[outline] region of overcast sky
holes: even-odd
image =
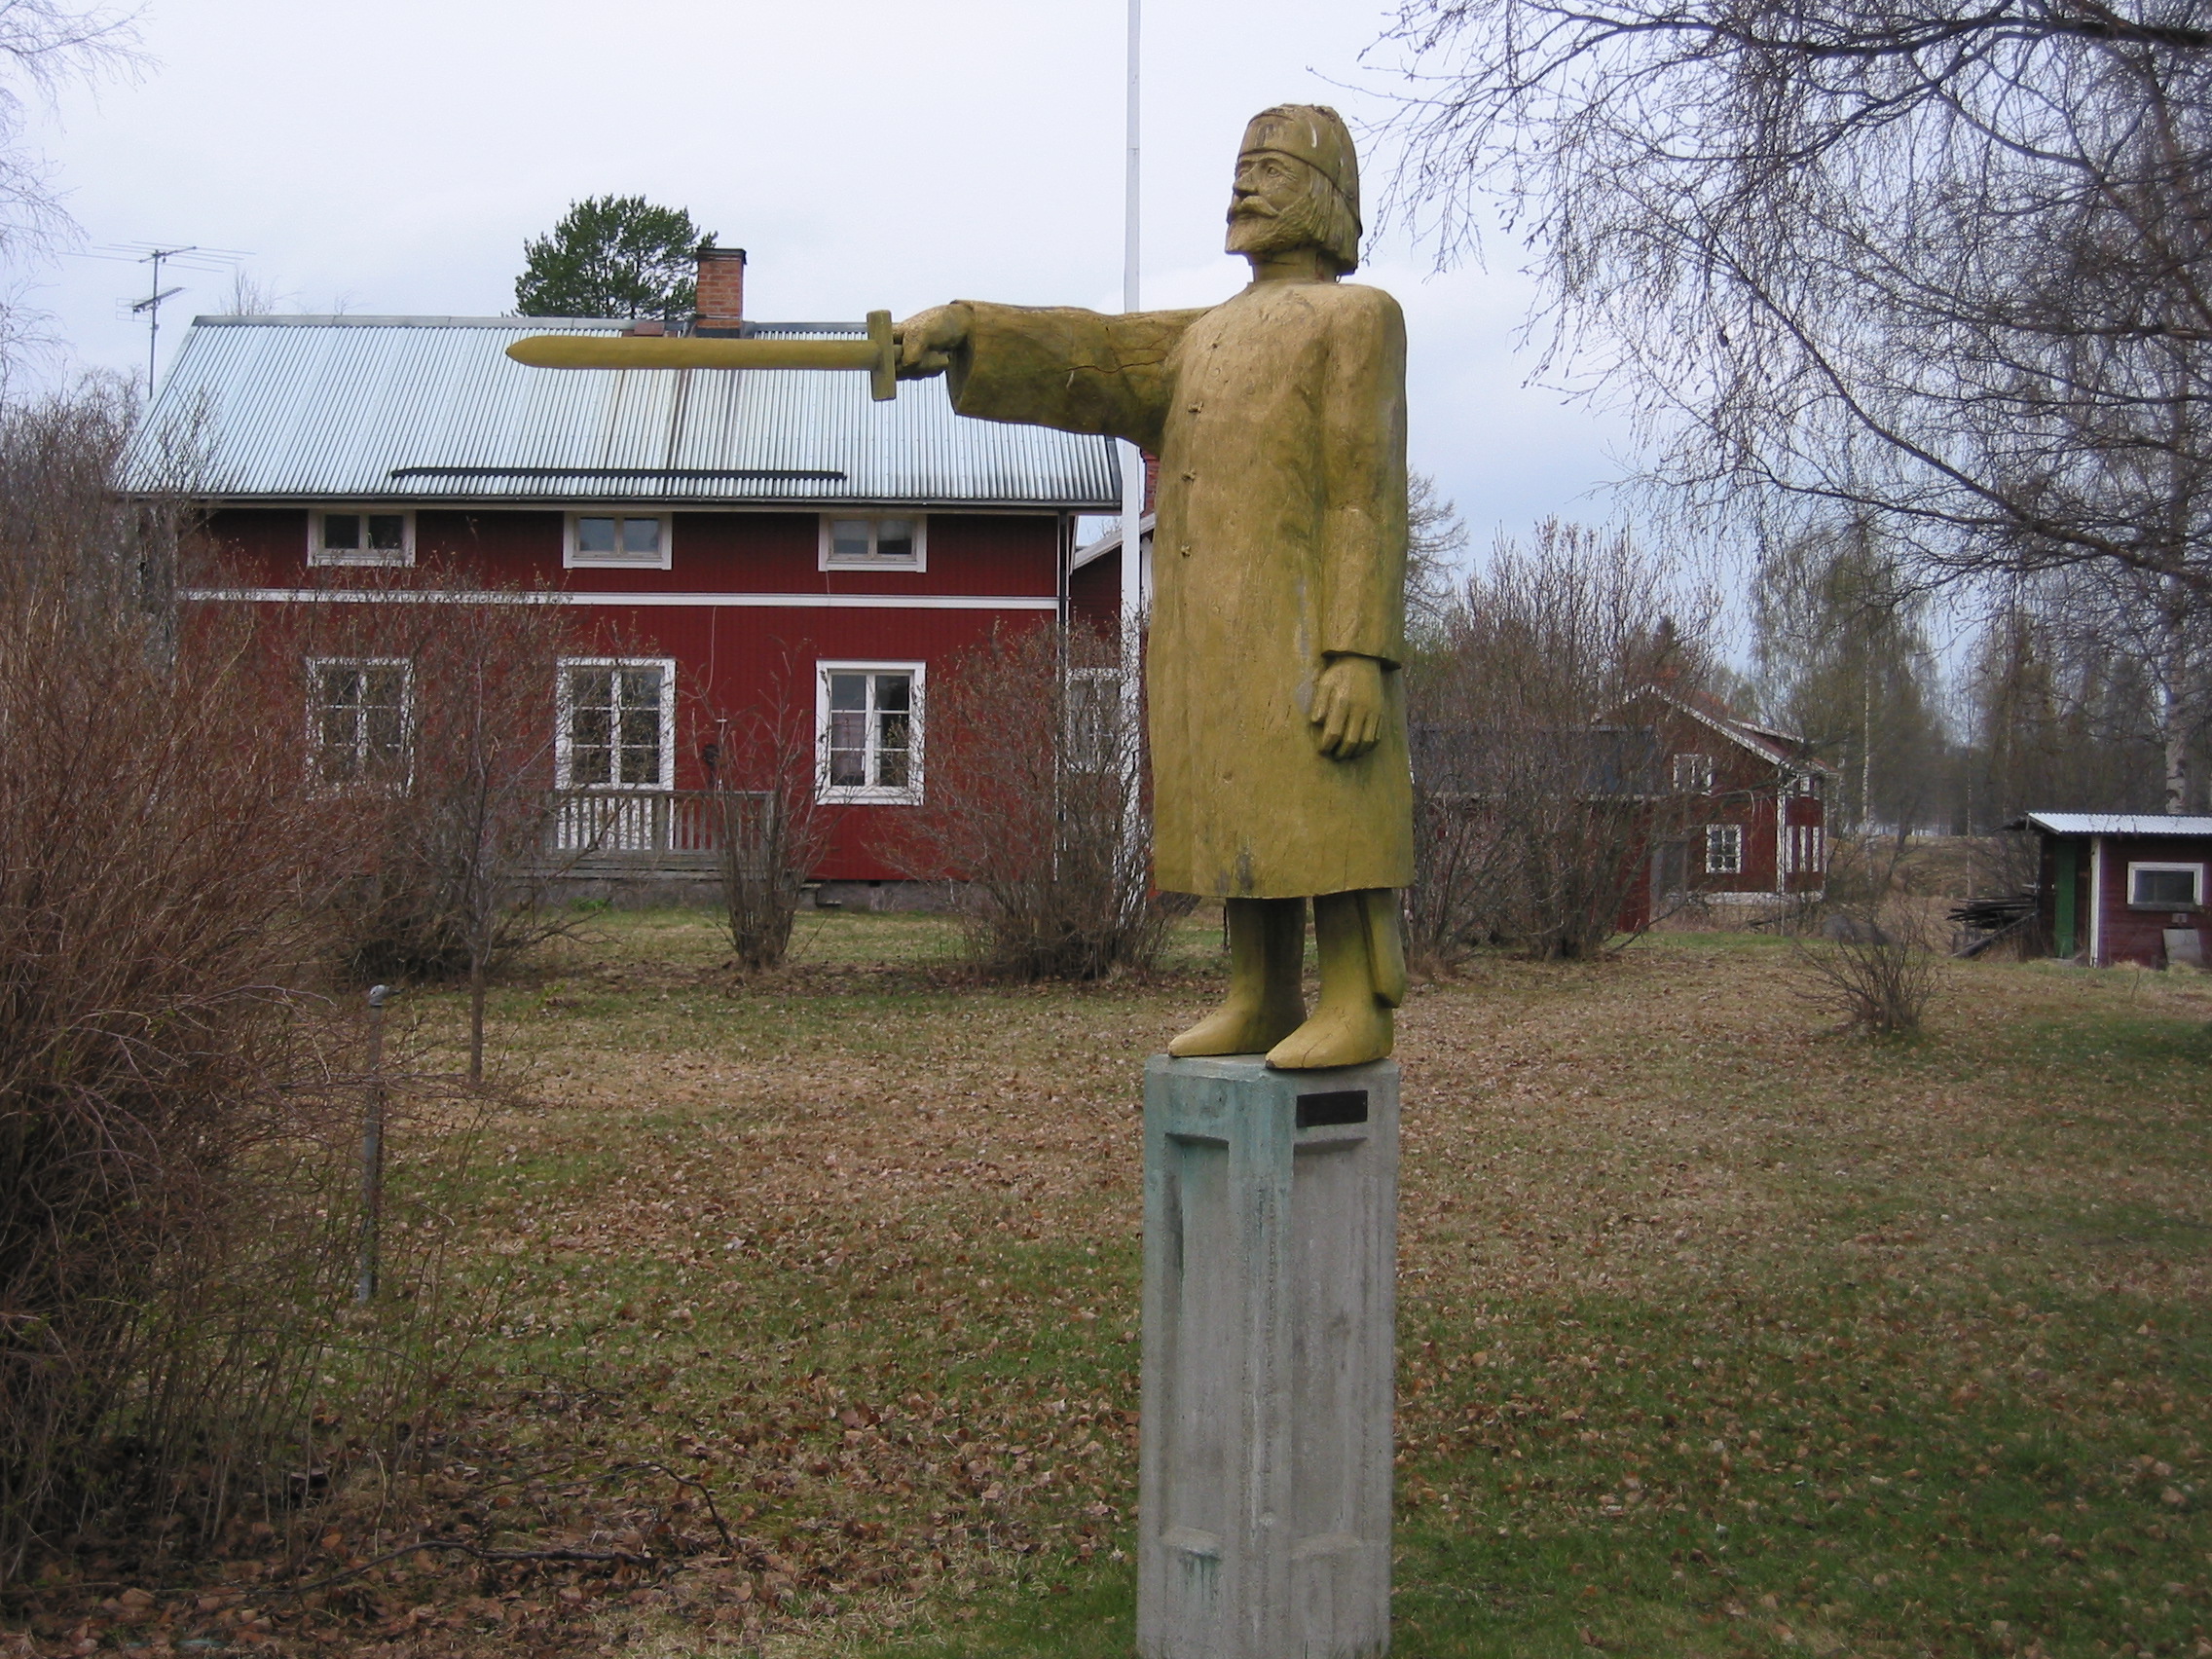
[[[852,318],[880,306],[902,314],[954,296],[1121,309],[1124,0],[631,0],[625,5],[493,0],[153,0],[141,17],[144,73],[68,94],[33,130],[89,245],[169,240],[251,251],[242,268],[288,311],[475,315],[510,311],[524,238],[546,231],[575,198],[632,192],[677,206],[750,255],[748,313],[764,319]],[[1353,118],[1380,116],[1386,79],[1359,62],[1386,17],[1365,0],[1146,0],[1142,299],[1150,306],[1207,304],[1241,285],[1244,266],[1219,252],[1231,166],[1244,121],[1272,101],[1330,101]],[[1488,267],[1435,275],[1425,253],[1385,233],[1359,277],[1396,292],[1410,317],[1412,461],[1456,499],[1479,541],[1551,512],[1604,520],[1627,438],[1622,428],[1526,383],[1532,365],[1515,340],[1529,294],[1513,248],[1493,246]],[[94,366],[144,373],[146,330],[125,308],[145,291],[143,267],[65,257],[30,274],[61,343],[49,375]],[[187,291],[164,313],[163,361],[191,314],[227,309],[227,277],[186,271]],[[1369,158],[1368,200],[1382,195],[1379,156]]]

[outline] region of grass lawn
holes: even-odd
[[[1786,949],[1743,935],[1677,935],[1594,967],[1488,963],[1462,981],[1418,988],[1400,1020],[1405,1103],[1395,1652],[1401,1655],[2212,1654],[2209,1264],[2212,1260],[2212,978],[1961,964],[1918,1041],[1838,1038],[1797,995]],[[411,1556],[284,1606],[229,1608],[203,1638],[407,1649],[1110,1656],[1131,1648],[1141,1058],[1206,1003],[1219,935],[1194,923],[1170,975],[1095,989],[979,990],[954,976],[940,921],[848,914],[810,921],[796,968],[742,984],[704,916],[607,915],[533,982],[494,996],[493,1051],[528,1101],[497,1119],[467,1205],[465,1269],[501,1300],[405,1501],[342,1500],[313,1559],[326,1571],[423,1536],[684,1558],[683,1570]],[[415,998],[420,1042],[452,1042],[458,1000]]]

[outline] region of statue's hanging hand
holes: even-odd
[[[903,380],[929,378],[945,372],[955,355],[967,345],[972,315],[967,306],[958,302],[921,312],[900,323],[893,333],[899,350],[898,378]]]
[[[1317,678],[1309,719],[1317,729],[1321,753],[1341,760],[1353,759],[1371,751],[1380,739],[1385,711],[1382,663],[1373,657],[1344,654],[1331,658]]]

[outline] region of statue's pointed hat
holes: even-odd
[[[1358,171],[1354,145],[1346,124],[1334,109],[1324,106],[1286,104],[1266,109],[1248,124],[1240,153],[1274,152],[1289,155],[1311,166],[1333,185],[1350,211],[1355,225],[1361,223]]]

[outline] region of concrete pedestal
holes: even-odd
[[[1390,1061],[1319,1072],[1270,1071],[1257,1056],[1188,1061],[1156,1056],[1147,1063],[1138,1647],[1145,1659],[1372,1659],[1388,1648],[1399,1069]]]

